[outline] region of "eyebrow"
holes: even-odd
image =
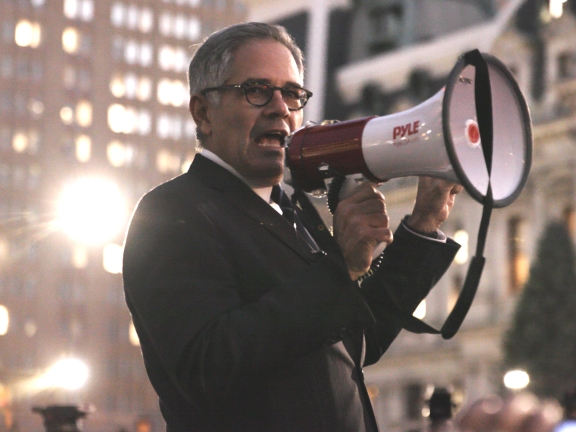
[[[246,78],[248,79],[244,80],[242,84],[249,83],[262,83],[271,85],[270,80],[261,78]],[[281,87],[291,87],[304,88],[303,85],[299,84],[300,83],[293,82],[289,81],[291,82],[287,82],[284,86]]]

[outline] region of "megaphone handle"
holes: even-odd
[[[348,177],[340,173],[336,172],[331,182],[328,187],[327,198],[327,203],[329,210],[333,216],[336,211],[337,207],[341,199],[346,197],[349,192],[356,186],[356,180]],[[383,241],[373,250],[373,259],[370,268],[367,273],[359,278],[359,282],[371,276],[381,263],[381,256],[387,244]]]
[[[340,201],[340,194],[343,186],[346,180],[346,176],[340,173],[336,173],[328,187],[327,198],[327,204],[329,211],[333,216],[337,208]]]

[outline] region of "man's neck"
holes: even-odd
[[[203,148],[201,152],[202,156],[203,156],[215,163],[219,165],[233,174],[245,183],[259,196],[268,203],[270,202],[270,198],[272,189],[272,186],[264,187],[255,187],[244,177],[235,169],[230,165],[224,161],[218,156],[216,154],[205,148]]]

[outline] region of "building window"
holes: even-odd
[[[16,44],[21,47],[27,47],[36,48],[40,45],[41,41],[41,28],[40,24],[35,22],[31,22],[27,20],[22,20],[17,23],[15,28],[14,35],[14,39]]]
[[[82,127],[89,127],[92,123],[92,104],[88,101],[84,100],[78,102],[76,106],[76,111],[75,118],[76,124]]]
[[[164,105],[171,105],[175,107],[182,107],[188,102],[188,88],[186,83],[180,80],[175,80],[163,79],[158,82],[157,91],[157,98],[160,103]]]
[[[67,105],[61,108],[60,113],[60,117],[63,123],[67,125],[73,124],[74,122],[78,125],[82,127],[89,127],[92,123],[92,105],[89,101],[81,100],[76,105],[76,107],[72,107],[71,105]]]
[[[372,54],[376,54],[396,48],[399,44],[402,28],[402,10],[401,5],[393,5],[386,7],[378,7],[373,9],[370,14],[371,40],[369,44],[369,48]]]
[[[203,0],[162,0],[163,3],[174,3],[178,5],[186,5],[186,4],[191,7],[198,7],[202,1]]]
[[[77,29],[73,27],[68,27],[63,31],[62,36],[62,47],[65,52],[69,54],[75,55],[79,54],[85,56],[89,56],[91,52],[92,45],[92,41],[90,36],[82,33]]]
[[[108,125],[112,131],[118,133],[131,134],[136,133],[140,135],[149,135],[151,128],[151,115],[149,111],[142,109],[138,110],[132,107],[127,107],[120,104],[114,104],[108,107]]]
[[[134,166],[138,168],[146,168],[147,164],[147,155],[146,151],[132,144],[122,142],[118,140],[114,140],[107,145],[106,152],[108,161],[111,166],[118,168],[123,167]]]
[[[153,29],[154,23],[154,15],[152,9],[146,7],[140,8],[134,5],[127,6],[120,2],[115,2],[111,8],[110,19],[112,26],[119,28],[125,27],[131,30],[138,30],[143,33],[148,33]]]
[[[151,66],[153,59],[153,45],[147,42],[140,42],[132,39],[126,40],[120,37],[115,37],[112,42],[112,57],[117,60],[122,60],[131,65],[139,65],[145,67]]]
[[[114,167],[122,167],[130,164],[132,158],[133,152],[132,147],[116,140],[109,143],[107,147],[107,158],[110,164]]]
[[[124,25],[126,13],[126,7],[121,3],[114,3],[111,7],[111,11],[110,20],[112,25],[116,27],[121,27]]]
[[[89,161],[91,157],[91,149],[92,145],[91,138],[87,135],[80,135],[75,138],[75,153],[76,159],[80,162],[85,163]]]
[[[14,152],[19,153],[26,153],[34,155],[38,152],[40,140],[39,132],[33,129],[28,130],[16,130],[12,137],[12,148]]]
[[[116,97],[119,98],[125,97],[129,99],[137,99],[141,101],[146,101],[151,98],[152,88],[152,80],[146,76],[138,76],[132,73],[123,74],[114,74],[109,85],[111,93]]]
[[[519,217],[512,217],[508,222],[508,260],[509,282],[510,292],[514,294],[518,292],[522,288],[528,277],[529,271],[529,263],[525,248],[524,240],[525,230],[525,222]]]
[[[87,69],[78,69],[72,66],[68,65],[63,68],[63,84],[66,89],[70,90],[75,89],[79,90],[84,93],[88,93],[91,89],[92,79],[91,71]]]
[[[68,27],[63,31],[62,36],[62,46],[64,51],[70,54],[76,54],[79,52],[80,42],[80,34],[78,30],[72,27]]]
[[[158,63],[161,69],[166,71],[183,72],[187,71],[189,63],[189,58],[186,52],[183,48],[176,47],[165,45],[160,47],[158,54]]]
[[[140,13],[138,24],[138,28],[141,32],[145,33],[149,33],[153,28],[153,21],[154,15],[151,9],[147,8],[143,8]]]
[[[94,16],[94,5],[93,0],[64,0],[64,8],[63,12],[65,17],[69,19],[79,19],[87,22],[92,20]]]
[[[61,108],[60,113],[60,117],[62,122],[66,125],[71,125],[73,121],[74,116],[74,112],[72,108],[69,106],[65,106]]]
[[[194,41],[200,38],[201,32],[201,23],[199,18],[195,16],[188,16],[180,14],[176,15],[173,15],[169,13],[163,13],[158,20],[158,30],[163,36],[170,37],[174,37],[178,39],[187,39],[191,41]]]

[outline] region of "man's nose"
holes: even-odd
[[[264,110],[267,115],[276,115],[283,118],[290,116],[290,111],[287,105],[282,96],[280,89],[274,89],[272,97],[270,101],[264,108]]]

